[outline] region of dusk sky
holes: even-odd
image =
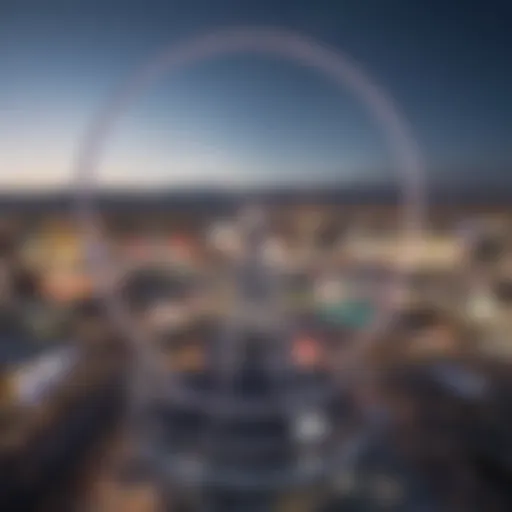
[[[282,27],[298,31],[343,51],[359,63],[396,102],[410,124],[424,156],[430,182],[463,187],[467,183],[512,185],[512,20],[509,0],[255,0],[147,0],[143,1],[75,0],[3,0],[0,4],[0,188],[62,187],[70,182],[75,152],[86,128],[114,88],[142,63],[169,45],[221,27],[242,25]],[[240,55],[215,59],[183,70],[163,80],[128,111],[110,141],[99,173],[104,184],[145,186],[185,184],[239,184],[287,182],[334,183],[346,185],[393,180],[392,163],[385,139],[357,98],[347,90],[341,93],[327,78],[294,63],[267,56]]]

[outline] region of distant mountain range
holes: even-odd
[[[402,199],[400,192],[394,188],[382,186],[376,187],[365,187],[341,188],[319,187],[300,188],[284,187],[268,189],[254,189],[230,191],[212,188],[206,189],[191,189],[148,191],[121,190],[96,192],[93,196],[95,205],[101,209],[111,210],[126,209],[161,209],[190,208],[207,209],[234,206],[244,201],[254,201],[273,204],[279,203],[288,204],[307,202],[328,204],[367,205],[386,205],[399,204]],[[429,204],[464,205],[480,204],[506,206],[512,202],[512,190],[508,186],[491,188],[474,187],[462,189],[450,188],[429,190],[427,199]],[[30,211],[65,210],[73,207],[76,196],[72,191],[30,192],[0,193],[0,210],[14,211],[25,210]]]

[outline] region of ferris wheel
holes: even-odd
[[[381,428],[382,419],[371,400],[358,412],[362,424],[348,441],[342,425],[347,392],[365,383],[364,355],[395,313],[394,287],[406,277],[413,256],[406,248],[396,269],[392,286],[381,295],[375,322],[353,339],[346,342],[342,360],[334,354],[328,372],[303,371],[294,364],[292,339],[298,327],[283,306],[282,275],[267,260],[264,249],[269,239],[265,207],[245,204],[239,211],[241,257],[233,263],[229,273],[235,285],[235,303],[230,314],[209,330],[210,364],[200,375],[172,374],[165,368],[155,343],[147,342],[150,335],[134,323],[113,282],[102,277],[116,266],[102,249],[102,235],[94,208],[96,168],[108,138],[125,111],[163,75],[223,54],[250,52],[276,55],[322,73],[341,88],[347,88],[361,101],[385,136],[393,155],[404,197],[402,229],[409,248],[420,235],[424,211],[421,158],[406,124],[387,95],[349,58],[306,37],[284,30],[261,28],[235,28],[216,32],[165,50],[141,68],[99,114],[92,124],[78,156],[76,170],[76,212],[88,245],[98,248],[91,266],[98,290],[105,296],[105,304],[133,350],[132,417],[136,441],[173,489],[199,487],[222,502],[221,496],[252,496],[244,504],[255,502],[254,491],[264,501],[279,492],[328,478],[338,468],[348,465],[375,430]],[[216,233],[219,244],[231,243],[225,231]]]

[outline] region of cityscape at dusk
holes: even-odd
[[[512,508],[512,35],[512,11],[508,0],[3,0],[0,5],[0,512],[510,512]]]

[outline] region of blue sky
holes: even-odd
[[[2,3],[0,15],[0,62],[4,71],[0,85],[0,184],[4,189],[54,187],[69,184],[75,151],[90,121],[116,85],[145,60],[167,45],[221,26],[241,24],[283,26],[308,34],[350,54],[389,92],[409,120],[426,159],[429,178],[435,182],[457,183],[469,180],[495,183],[508,179],[512,165],[512,76],[509,60],[510,36],[505,24],[505,2],[440,1],[420,2],[367,0],[363,1],[295,0],[247,2],[195,0],[170,2],[151,0],[139,2],[56,0],[12,0]],[[270,58],[237,56],[223,58],[192,67],[162,81],[127,112],[108,145],[99,176],[105,184],[134,187],[208,183],[237,184],[312,181],[336,182],[343,185],[393,179],[390,159],[383,138],[362,106],[348,91],[340,92],[328,80],[294,64]]]

